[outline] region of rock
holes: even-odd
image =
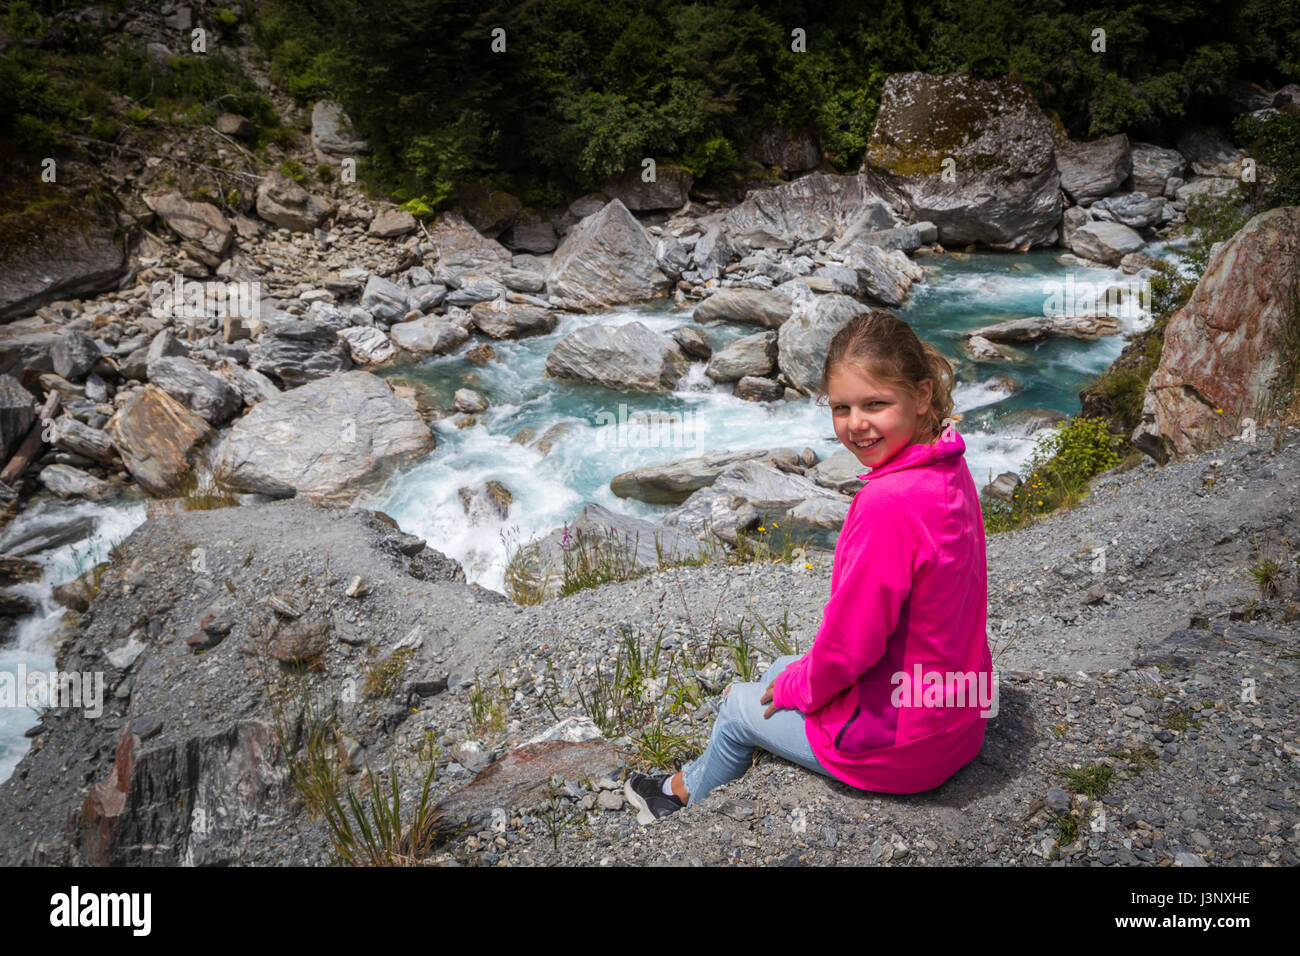
[[[453,280],[455,288],[447,294],[445,302],[448,307],[462,308],[470,307],[475,304],[498,299],[504,296],[507,291],[504,285],[490,276],[468,273],[462,273]],[[450,308],[447,314],[450,318]]]
[[[53,464],[41,469],[38,478],[44,486],[62,498],[83,498],[93,500],[100,500],[116,494],[117,490],[114,486],[79,469],[65,464]]]
[[[93,516],[81,515],[72,518],[52,517],[36,519],[20,529],[9,529],[0,540],[0,550],[7,558],[16,559],[56,549],[69,544],[83,541],[95,531],[96,521]]]
[[[391,359],[398,353],[387,335],[377,328],[360,326],[339,331],[337,335],[344,343],[353,362],[365,365],[381,364]]]
[[[1058,815],[1063,815],[1069,812],[1071,804],[1070,794],[1062,788],[1050,787],[1047,792],[1045,799],[1046,806],[1052,812]]]
[[[44,565],[39,562],[4,554],[0,556],[0,586],[8,586],[16,583],[39,580],[44,573]]]
[[[281,393],[280,389],[265,375],[255,370],[244,368],[232,359],[226,359],[213,368],[214,373],[223,378],[239,395],[244,405],[251,406],[265,399]]]
[[[562,529],[554,529],[539,542],[536,549],[550,568],[564,568],[565,553],[575,554],[580,542],[586,561],[598,563],[607,560],[617,567],[645,570],[659,569],[661,555],[664,561],[697,557],[701,548],[700,543],[684,529],[666,526],[630,516],[616,514],[594,503],[589,503]]]
[[[481,393],[467,388],[457,389],[454,395],[454,406],[457,411],[473,414],[481,413],[487,410],[489,403],[487,397]]]
[[[1160,363],[1147,384],[1141,421],[1132,437],[1134,445],[1160,462],[1197,452],[1227,439],[1240,430],[1239,417],[1253,414],[1266,397],[1282,367],[1282,344],[1287,333],[1289,299],[1300,287],[1300,207],[1279,207],[1256,215],[1211,258],[1188,303],[1168,320]]]
[[[822,487],[828,488],[841,494],[853,495],[866,483],[857,476],[868,470],[848,448],[842,448],[806,471],[806,477]]]
[[[282,663],[292,665],[310,662],[320,657],[328,645],[329,625],[325,619],[305,619],[279,624],[267,648],[271,656]]]
[[[836,294],[817,296],[813,303],[796,308],[794,314],[780,327],[778,335],[778,366],[795,387],[808,394],[814,393],[819,387],[826,354],[834,334],[855,315],[870,311],[868,307],[847,296]]]
[[[146,648],[145,644],[136,637],[139,632],[133,632],[124,643],[108,651],[105,655],[111,665],[120,670],[129,671]]]
[[[1074,203],[1088,203],[1115,192],[1132,174],[1132,160],[1128,138],[1123,134],[1118,134],[1089,142],[1069,141],[1056,147],[1055,156],[1062,188]]]
[[[496,353],[488,343],[480,343],[467,350],[464,354],[465,358],[477,365],[483,365],[496,359]]]
[[[511,253],[497,241],[480,234],[462,215],[449,211],[440,214],[429,229],[429,242],[433,247],[439,266],[446,269],[461,268],[477,268],[511,262]]]
[[[219,115],[214,124],[217,131],[225,135],[245,140],[249,140],[255,137],[257,130],[256,125],[245,117],[235,113],[225,112]]]
[[[1162,222],[1165,203],[1164,199],[1151,197],[1139,192],[1117,194],[1096,202],[1089,208],[1094,218],[1115,221],[1134,229],[1145,228]]]
[[[1204,200],[1228,199],[1238,197],[1240,193],[1240,185],[1237,179],[1214,177],[1198,177],[1175,189],[1175,194],[1178,201],[1187,204],[1189,209],[1193,203]]]
[[[708,360],[712,354],[712,348],[702,334],[696,329],[685,327],[680,327],[672,331],[672,337],[686,355],[693,359]]]
[[[659,239],[655,245],[655,257],[660,270],[674,280],[692,267],[692,249],[679,240],[671,237]]]
[[[1161,261],[1150,254],[1137,252],[1125,255],[1120,262],[1120,268],[1127,274],[1136,274],[1148,269],[1155,269]]]
[[[261,218],[277,226],[295,231],[310,232],[317,228],[333,210],[329,202],[308,192],[295,182],[277,171],[272,171],[266,180],[259,186],[256,196],[256,211]]]
[[[501,269],[497,273],[498,280],[510,290],[527,293],[541,293],[545,287],[545,278],[544,273],[510,267]]]
[[[287,387],[292,388],[350,368],[351,364],[346,348],[337,336],[338,329],[321,321],[302,319],[282,321],[267,325],[251,361],[252,368],[281,382]]]
[[[749,323],[771,328],[779,328],[789,317],[793,308],[791,300],[774,291],[745,288],[723,288],[702,301],[694,310],[693,319],[697,322],[723,321]]]
[[[734,381],[747,376],[765,376],[774,370],[777,356],[777,332],[769,331],[746,336],[733,340],[723,348],[714,352],[705,373],[712,379],[719,382]]]
[[[843,256],[846,267],[854,270],[863,288],[868,295],[887,305],[898,306],[904,302],[911,284],[924,278],[924,271],[899,250],[887,251],[859,239],[844,248]]]
[[[1241,159],[1244,154],[1230,143],[1222,131],[1201,125],[1193,125],[1185,129],[1178,142],[1178,150],[1186,158],[1194,174],[1209,176],[1238,177],[1241,171]]]
[[[110,436],[103,430],[89,427],[70,415],[64,414],[56,418],[52,430],[52,443],[55,447],[62,448],[89,459],[105,464],[113,463],[118,458]]]
[[[503,244],[511,250],[521,250],[532,253],[548,253],[555,249],[559,241],[554,225],[528,209],[524,209],[518,215],[513,223],[500,237]]]
[[[375,318],[388,324],[397,321],[407,314],[410,308],[407,291],[392,281],[376,275],[369,275],[360,299],[360,306],[371,313]]]
[[[999,426],[1010,433],[1022,437],[1029,437],[1038,432],[1068,420],[1068,416],[1058,410],[1043,408],[1028,408],[1007,413],[999,418]]]
[[[1071,206],[1064,211],[1062,221],[1062,244],[1068,248],[1077,229],[1087,223],[1093,221],[1093,215],[1086,207],[1078,206]]]
[[[480,771],[469,785],[439,801],[433,809],[433,825],[443,842],[479,831],[489,824],[496,808],[530,808],[545,803],[550,792],[552,776],[563,779],[598,778],[619,765],[619,753],[609,744],[603,741],[553,741],[524,745],[506,754]]]
[[[748,401],[767,402],[784,400],[785,386],[772,379],[760,376],[746,375],[737,381],[734,392],[736,397]]]
[[[1013,349],[994,343],[980,335],[971,335],[964,338],[961,343],[962,350],[971,358],[977,361],[1022,361],[1024,357]]]
[[[655,180],[648,182],[643,180],[643,168],[638,164],[601,186],[601,191],[611,199],[619,201],[630,211],[643,212],[665,209],[677,209],[683,206],[688,200],[693,177],[684,167],[659,162],[655,168]]]
[[[908,209],[910,219],[934,222],[944,245],[975,243],[1010,250],[1055,243],[1062,210],[1060,180],[1055,160],[1054,128],[1022,82],[1012,77],[989,81],[958,73],[939,76],[922,73],[901,73],[888,76],[867,151],[866,166],[873,187],[896,207]],[[952,181],[946,181],[945,169],[951,170]]]
[[[1023,482],[1016,472],[1005,472],[1000,474],[990,483],[981,490],[981,495],[1007,501],[1011,501]]]
[[[969,336],[977,336],[991,342],[1020,343],[1038,342],[1054,336],[1086,340],[1092,340],[1104,335],[1118,334],[1121,330],[1119,320],[1107,314],[1070,315],[1032,316],[1007,320],[966,333]]]
[[[177,356],[156,359],[148,365],[148,377],[151,382],[214,425],[222,425],[235,415],[243,405],[240,395],[222,378],[213,374],[190,359]]]
[[[716,451],[700,457],[679,460],[663,464],[636,469],[619,474],[610,481],[610,490],[619,497],[636,499],[651,504],[681,504],[696,491],[712,484],[721,473],[742,462],[756,460],[793,464],[796,457],[791,449],[778,449],[770,451],[757,449],[740,451]]]
[[[188,201],[176,190],[165,194],[143,197],[144,203],[184,240],[188,240],[192,244],[186,249],[197,255],[204,264],[214,268],[219,265],[229,249],[233,239],[232,225],[216,206],[209,203]]]
[[[1127,187],[1133,191],[1156,197],[1164,194],[1166,183],[1169,178],[1182,176],[1186,170],[1186,162],[1182,154],[1175,150],[1144,143],[1135,143],[1131,150],[1131,180]]]
[[[36,412],[33,395],[21,385],[19,381],[10,375],[0,375],[0,453],[3,457],[3,461],[7,463],[31,429],[36,420]]]
[[[390,208],[379,212],[370,223],[367,233],[378,238],[395,238],[412,232],[416,229],[417,223],[413,215],[405,210]]]
[[[261,402],[235,423],[217,449],[216,457],[227,472],[230,488],[281,497],[305,493],[328,501],[350,502],[362,483],[372,481],[402,460],[434,448],[433,436],[416,411],[396,397],[384,380],[359,369],[316,381]]]
[[[29,325],[28,322],[41,322],[34,320],[20,320],[7,326],[0,325],[0,373],[19,378],[24,370],[53,371],[51,352],[63,333],[62,329],[55,325]],[[0,275],[0,289],[3,289],[4,277]]]
[[[480,523],[474,519],[485,517],[495,520],[505,520],[508,516],[513,497],[508,488],[498,481],[490,480],[474,488],[466,487],[458,488],[458,495],[471,524]]]
[[[499,299],[494,301],[475,304],[470,310],[476,328],[489,337],[497,340],[520,338],[535,335],[547,334],[554,331],[559,319],[554,312],[540,307],[514,303]]]
[[[658,268],[654,253],[654,245],[643,228],[620,201],[613,200],[572,229],[555,252],[546,281],[549,298],[558,306],[589,311],[609,305],[658,297],[668,292],[669,280]]]
[[[612,812],[618,811],[622,809],[624,800],[622,794],[616,791],[601,791],[597,798],[597,804],[602,810]]]
[[[725,214],[723,223],[728,233],[737,240],[754,230],[783,244],[832,238],[839,235],[855,221],[866,203],[880,200],[863,175],[838,175],[814,173],[774,187],[754,190],[739,204]]]
[[[764,165],[778,168],[781,172],[789,174],[815,169],[820,161],[820,154],[814,133],[809,129],[795,130],[771,124],[756,135],[746,156]]]
[[[340,103],[320,99],[313,107],[311,119],[311,143],[318,163],[340,166],[344,159],[370,152],[368,144],[356,134],[348,117]]]
[[[546,359],[546,374],[552,378],[596,382],[612,389],[645,392],[671,391],[690,365],[687,357],[670,337],[654,332],[641,322],[636,321],[616,326],[594,324],[577,329],[560,339]]]
[[[506,192],[480,184],[467,182],[461,185],[458,192],[460,205],[467,221],[482,235],[494,239],[512,225],[523,209],[523,204],[518,198]]]
[[[1146,244],[1139,234],[1127,226],[1115,222],[1091,221],[1077,228],[1072,234],[1070,248],[1077,255],[1116,267],[1124,255],[1140,249]]]
[[[7,241],[0,252],[0,323],[29,313],[48,303],[116,289],[127,265],[120,228],[113,207],[97,199],[80,186],[39,184],[42,202],[7,214],[5,228]],[[39,183],[39,170],[24,172],[25,182]],[[59,164],[59,179],[62,184],[71,163]],[[1,371],[12,374],[18,371],[8,359]]]
[[[75,330],[67,330],[54,345],[51,352],[51,359],[55,373],[71,381],[79,381],[85,378],[103,354],[94,339],[82,332]]]
[[[437,316],[429,316],[406,322],[401,322],[392,326],[389,331],[392,343],[398,347],[408,351],[419,353],[444,354],[457,348],[469,339],[469,333],[458,325]]]
[[[726,267],[735,256],[735,250],[723,230],[721,224],[716,222],[696,241],[691,254],[692,262],[701,279],[705,281],[717,278],[722,275]]]
[[[213,430],[209,424],[155,385],[150,384],[132,394],[110,419],[105,428],[127,469],[144,489],[155,496],[167,496],[177,492],[182,479],[191,468],[197,447],[212,436]]]

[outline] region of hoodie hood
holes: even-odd
[[[864,480],[871,480],[903,469],[926,465],[933,462],[964,455],[965,443],[950,420],[946,420],[944,429],[933,443],[914,444],[906,446],[889,459],[868,472],[857,477]]]

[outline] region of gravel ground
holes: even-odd
[[[999,707],[979,756],[935,791],[905,796],[859,792],[763,754],[748,774],[651,828],[638,826],[614,781],[561,784],[550,815],[515,807],[496,825],[442,848],[430,860],[446,864],[809,864],[1294,865],[1300,852],[1300,816],[1296,804],[1297,514],[1300,439],[1291,431],[1279,451],[1266,430],[1254,446],[1232,444],[1193,460],[1103,475],[1081,507],[1026,529],[989,538],[989,636],[1001,679]],[[459,789],[487,762],[563,718],[584,714],[578,688],[589,696],[628,638],[661,643],[660,676],[693,654],[696,698],[663,717],[662,730],[703,741],[733,667],[724,638],[762,622],[807,649],[829,589],[829,554],[803,563],[677,568],[525,608],[456,580],[455,566],[363,511],[331,511],[291,501],[244,506],[234,523],[229,511],[194,512],[149,521],[132,535],[119,569],[107,574],[92,610],[68,625],[59,657],[62,670],[109,668],[112,697],[102,719],[51,713],[14,778],[0,786],[0,862],[86,862],[86,844],[65,823],[113,766],[114,747],[127,720],[152,722],[142,753],[204,751],[249,722],[267,720],[268,677],[256,648],[271,611],[259,602],[277,593],[311,617],[329,610],[335,625],[312,682],[357,687],[405,640],[412,658],[375,698],[362,692],[339,713],[355,765],[398,774],[407,807],[430,751],[438,757],[437,796]],[[290,801],[280,773],[264,773],[253,805],[201,833],[152,809],[125,861],[264,864],[328,862],[329,834]],[[236,622],[224,642],[198,655],[184,641],[219,600]],[[1264,600],[1247,570],[1262,545],[1282,560],[1287,575],[1276,598]],[[134,633],[145,648],[125,672],[104,661]],[[630,725],[616,741],[633,767],[646,738]],[[184,787],[191,771],[153,770],[155,785]],[[760,628],[751,632],[763,667],[774,649]],[[362,598],[344,594],[357,575],[371,588]],[[204,572],[193,571],[195,548],[202,548]],[[669,710],[663,695],[649,711]]]

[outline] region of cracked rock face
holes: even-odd
[[[1300,289],[1300,207],[1281,207],[1259,214],[1249,221],[1210,261],[1188,303],[1168,321],[1160,365],[1147,384],[1142,421],[1132,436],[1132,443],[1159,461],[1190,454],[1232,437],[1266,397],[1280,367],[1283,340],[1292,296]]]

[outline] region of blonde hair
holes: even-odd
[[[952,391],[955,379],[952,363],[931,344],[921,341],[908,323],[883,310],[872,310],[853,317],[832,338],[825,361],[817,397],[819,404],[827,394],[832,373],[846,363],[856,366],[872,377],[893,387],[901,388],[916,398],[922,382],[927,379],[933,384],[928,413],[919,425],[916,441],[922,443],[934,442],[947,420],[958,421],[962,416],[954,414]]]

